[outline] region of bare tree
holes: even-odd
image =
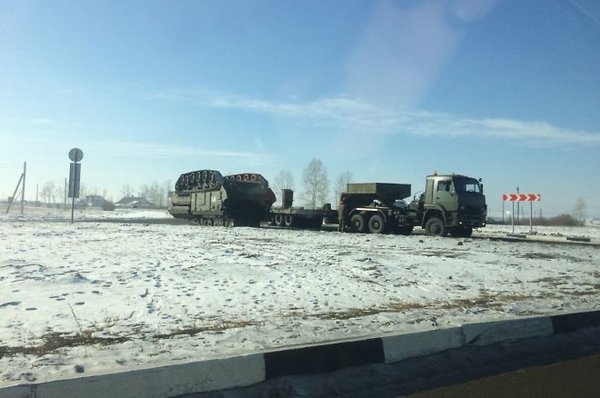
[[[347,184],[351,182],[352,178],[352,174],[349,170],[345,170],[347,171],[341,173],[336,176],[335,183],[334,193],[335,197],[333,200],[338,201],[342,192],[346,192],[347,186]]]
[[[280,170],[273,180],[272,189],[278,199],[278,203],[280,201],[280,197],[283,189],[294,189],[294,181],[293,176],[290,170]]]
[[[586,213],[586,207],[587,209],[586,203],[583,197],[579,197],[576,202],[574,210],[575,216],[579,221],[579,225],[582,226],[583,224],[583,218],[585,217]]]
[[[161,208],[166,206],[168,198],[168,194],[170,185],[170,181],[165,181],[162,185],[155,181],[149,185],[144,184],[141,189],[142,196],[152,203],[157,207]]]
[[[80,184],[79,197],[80,198],[85,198],[88,194],[88,187],[84,184]]]
[[[55,186],[54,182],[46,182],[43,186],[40,193],[41,196],[47,204],[51,203],[54,201],[55,191]]]
[[[163,184],[162,193],[163,201],[163,205],[160,207],[164,207],[168,205],[170,196],[171,186],[171,180],[166,180]]]
[[[123,197],[128,197],[132,196],[134,192],[134,188],[131,184],[127,183],[128,184],[123,185],[120,192]]]
[[[141,189],[142,197],[143,197],[156,206],[159,207],[161,206],[161,191],[160,186],[158,182],[154,181],[152,184],[148,185],[144,184]]]
[[[329,182],[326,169],[320,159],[314,158],[304,170],[303,174],[304,192],[304,197],[307,207],[313,209],[317,207],[317,203],[321,204],[325,203],[328,196]]]

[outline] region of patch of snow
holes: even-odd
[[[456,326],[465,323],[598,308],[600,279],[597,247],[530,243],[509,243],[480,239],[461,239],[270,229],[207,227],[188,225],[140,224],[92,222],[80,223],[49,222],[39,218],[4,217],[0,229],[0,385],[47,380],[229,356],[285,346]],[[156,211],[127,210],[122,219],[131,218],[133,213],[157,219]]]

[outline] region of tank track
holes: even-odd
[[[254,173],[242,173],[238,174],[228,175],[224,177],[226,180],[240,182],[256,183],[260,184],[262,188],[266,189],[269,188],[269,184],[267,180],[260,174]]]
[[[213,170],[199,170],[190,172],[180,175],[175,185],[175,189],[178,194],[189,194],[190,192],[209,191],[219,189],[224,182],[224,178],[219,171]]]

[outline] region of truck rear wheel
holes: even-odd
[[[446,236],[447,230],[443,220],[437,217],[433,217],[427,221],[425,227],[428,235],[433,236]]]
[[[290,227],[292,227],[294,224],[294,218],[293,216],[288,214],[289,215],[285,215],[284,220],[284,222],[285,226]]]
[[[382,216],[378,214],[373,214],[370,218],[368,222],[369,231],[372,233],[382,233],[384,230],[385,224]]]
[[[358,232],[365,232],[365,222],[364,217],[360,214],[356,214],[351,217],[350,222],[354,230]]]
[[[277,226],[282,226],[284,222],[282,214],[276,214],[274,217],[274,224]]]

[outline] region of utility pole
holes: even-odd
[[[521,203],[517,202],[517,225],[520,225],[519,218],[520,204]],[[517,185],[516,190],[517,194],[519,194],[520,193],[519,188]]]
[[[24,201],[25,189],[26,166],[26,162],[24,162],[24,168],[16,187],[14,192],[10,199],[6,212],[6,214],[8,214],[10,210],[11,206],[14,201],[15,195],[16,195],[21,184],[23,181],[23,185],[21,195],[21,214],[23,214]]]
[[[21,200],[21,214],[25,213],[24,212],[25,193],[26,181],[26,162],[24,162],[23,171],[23,182]]]

